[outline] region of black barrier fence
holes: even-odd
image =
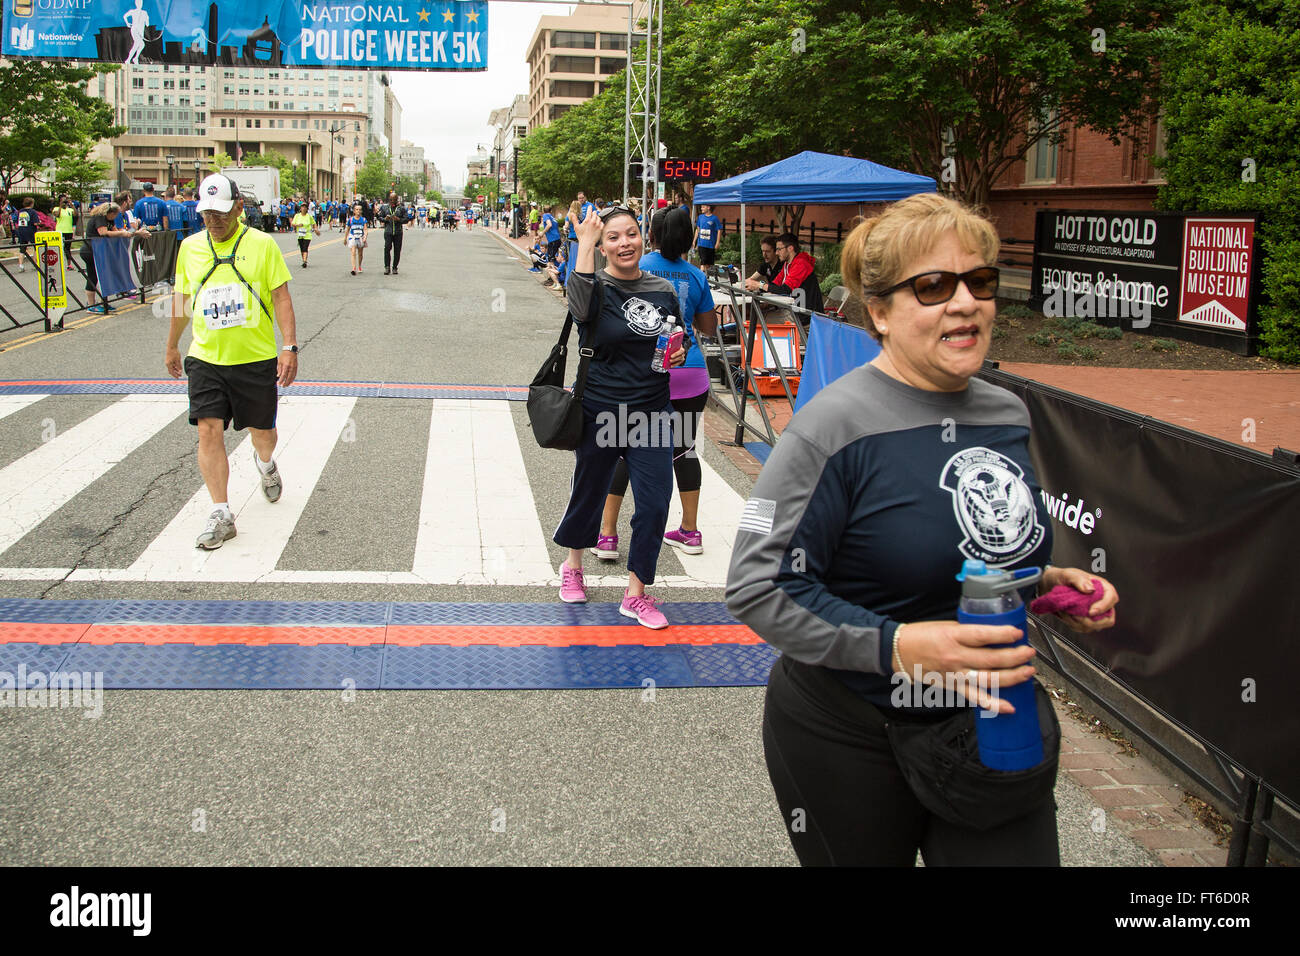
[[[50,247],[42,242],[28,244],[25,254],[15,240],[0,242],[0,315],[7,324],[0,323],[0,328],[21,328],[42,323],[48,333],[62,331],[65,317],[85,311],[90,305],[85,288],[87,271],[81,252],[89,243],[119,244],[120,268],[115,270],[110,285],[106,285],[107,276],[99,277],[97,303],[128,299],[144,304],[148,288],[173,279],[179,238],[170,232],[158,232],[146,237],[75,238],[69,243],[63,243],[63,285],[68,304],[62,312],[48,307],[40,288],[42,282],[53,283],[55,279],[43,275],[40,265]]]
[[[1270,837],[1297,853],[1295,839],[1278,831],[1271,818],[1274,799],[1300,809],[1300,700],[1291,683],[1300,669],[1300,595],[1295,559],[1300,533],[1300,464],[1295,453],[1278,448],[1268,455],[1002,372],[991,362],[980,376],[1017,394],[1028,405],[1033,425],[1031,453],[1055,529],[1054,562],[1104,573],[1120,594],[1116,627],[1092,635],[1061,630],[1048,619],[1039,620],[1053,665],[1074,680],[1067,649],[1099,671],[1103,701],[1142,739],[1237,812],[1229,863],[1261,862]]]

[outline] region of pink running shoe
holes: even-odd
[[[611,561],[615,561],[619,558],[618,547],[618,535],[609,536],[603,535],[599,535],[597,545],[591,549],[592,553],[602,560]]]
[[[670,626],[663,613],[657,609],[657,600],[647,595],[632,597],[625,590],[625,595],[619,610],[621,615],[635,619],[642,625],[652,629],[662,629]]]
[[[582,570],[569,567],[566,562],[562,567],[562,581],[560,589],[560,599],[566,603],[587,603],[587,598]]]
[[[699,554],[703,553],[702,540],[702,534],[698,530],[689,532],[679,529],[664,534],[664,541],[688,554]]]

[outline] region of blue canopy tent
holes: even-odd
[[[741,273],[746,275],[745,250],[745,204],[783,204],[888,202],[918,193],[938,191],[934,178],[906,172],[858,158],[805,151],[774,163],[715,183],[696,186],[692,200],[695,205],[741,205]]]

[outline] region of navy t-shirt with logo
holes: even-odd
[[[955,576],[966,559],[977,559],[998,570],[1045,565],[1052,555],[1052,525],[1028,450],[1029,416],[1024,404],[1012,393],[974,378],[961,393],[915,389],[867,363],[825,387],[790,422],[756,482],[735,540],[726,596],[730,612],[785,655],[825,668],[860,696],[881,707],[892,707],[892,642],[900,622],[955,620],[962,589]],[[1032,599],[1033,584],[1021,596]]]
[[[658,411],[669,404],[669,374],[650,369],[659,334],[666,321],[681,321],[682,312],[673,284],[644,270],[639,279],[630,281],[615,279],[602,269],[598,276],[603,286],[601,308],[596,316],[589,318],[596,277],[590,273],[571,273],[566,287],[569,306],[577,322],[580,347],[596,349],[590,364],[583,404],[602,409],[611,409],[623,404],[630,410]],[[576,372],[576,363],[569,368]]]

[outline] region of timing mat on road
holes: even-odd
[[[105,689],[568,689],[654,687],[754,686],[765,684],[776,652],[730,615],[722,603],[674,603],[661,605],[672,626],[655,632],[621,616],[617,604],[181,601],[0,599],[0,673],[14,674],[101,673]]]
[[[300,381],[280,390],[281,396],[330,396],[339,397],[447,399],[462,398],[525,401],[528,393],[528,386],[516,386],[479,384]],[[187,384],[184,380],[162,379],[82,379],[78,380],[20,380],[0,381],[0,395],[21,394],[187,394]]]

